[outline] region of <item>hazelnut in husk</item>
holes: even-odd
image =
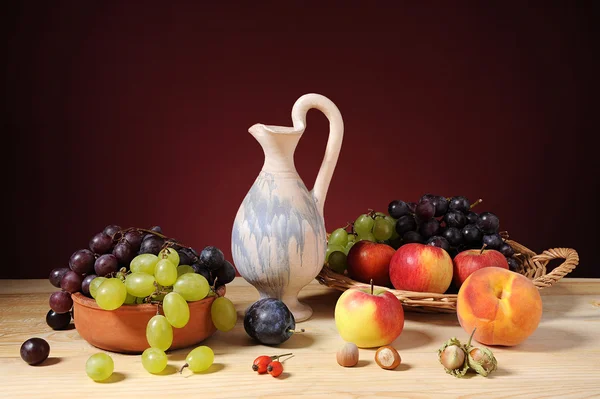
[[[468,353],[467,362],[470,368],[476,371],[477,373],[486,377],[488,374],[497,369],[497,361],[492,353],[489,349],[485,348],[471,348]]]
[[[440,362],[444,367],[444,368],[447,373],[459,378],[463,377],[466,373],[469,367],[469,366],[466,360],[467,355],[462,345],[459,340],[455,338],[450,338],[438,351],[438,357]]]
[[[474,330],[470,337],[468,343],[464,347],[464,348],[468,355],[467,358],[467,362],[468,366],[474,370],[479,374],[485,377],[487,377],[488,374],[497,369],[497,361],[495,357],[491,351],[487,348],[480,348],[471,346],[471,341],[473,336]]]

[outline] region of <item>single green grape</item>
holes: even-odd
[[[154,275],[158,283],[163,286],[172,286],[177,279],[177,267],[170,260],[166,259],[162,259],[157,263]]]
[[[346,270],[347,266],[347,255],[343,252],[335,251],[330,254],[328,264],[331,269],[337,273],[342,274]]]
[[[195,273],[194,269],[189,265],[180,265],[178,266],[177,267],[177,276],[179,277],[184,274],[191,273]]]
[[[128,293],[127,292],[126,300],[125,298],[124,304],[135,304],[136,298],[135,296]]]
[[[176,328],[182,328],[188,323],[190,315],[189,307],[186,301],[179,293],[175,292],[171,292],[164,296],[163,304],[163,308],[164,314],[167,319],[172,326]]]
[[[189,273],[183,275],[178,278],[173,287],[173,291],[178,293],[187,301],[197,301],[205,298],[209,292],[210,288],[209,284],[205,277],[196,273]]]
[[[331,245],[337,245],[344,246],[347,244],[348,240],[348,235],[347,231],[343,228],[338,228],[332,232],[327,242]]]
[[[186,358],[186,363],[179,372],[185,367],[189,367],[191,371],[196,372],[201,372],[206,370],[213,364],[214,360],[214,353],[210,347],[206,346],[199,346],[191,351]]]
[[[372,242],[376,242],[376,238],[374,237],[373,233],[369,232],[370,233],[363,234],[359,234],[357,238],[358,241],[367,240]]]
[[[234,328],[237,321],[237,314],[234,306],[231,300],[225,297],[217,297],[213,302],[211,306],[211,316],[213,323],[218,330],[226,332]]]
[[[354,234],[348,234],[348,243],[354,243],[356,240],[356,235]]]
[[[153,374],[162,372],[166,368],[168,360],[167,356],[163,350],[156,348],[151,347],[146,349],[142,354],[142,365],[148,372]]]
[[[161,315],[154,315],[147,324],[146,333],[146,338],[150,347],[159,349],[165,351],[169,349],[172,344],[173,338],[173,330],[171,325],[165,316]]]
[[[396,219],[395,219],[390,216],[386,216],[385,218],[392,226],[392,234],[390,238],[390,240],[394,240],[400,238],[399,234],[397,232],[395,227],[396,225]]]
[[[325,260],[328,261],[329,257],[332,252],[339,251],[344,252],[344,246],[336,245],[328,245],[326,251],[326,256]]]
[[[384,241],[389,239],[392,235],[396,225],[392,225],[391,222],[384,217],[379,217],[375,219],[372,233],[376,240],[380,241]]]
[[[113,360],[110,356],[105,353],[97,353],[89,357],[86,363],[86,373],[92,380],[97,381],[101,381],[105,380],[111,376],[114,370],[114,364]]]
[[[359,236],[363,236],[371,232],[372,228],[373,228],[374,222],[373,218],[366,214],[363,214],[358,217],[354,223],[354,230]]]
[[[156,255],[148,253],[144,254],[141,254],[137,256],[131,261],[130,265],[130,269],[132,273],[139,272],[145,273],[147,274],[154,275],[154,271],[157,263],[158,263],[159,259]]]
[[[381,212],[375,212],[375,214],[373,214],[377,217],[382,217],[389,216],[385,213]]]
[[[355,241],[349,241],[347,245],[344,248],[344,252],[347,256],[349,253],[349,252],[355,243]]]
[[[179,265],[180,259],[178,252],[175,249],[171,248],[164,248],[159,252],[158,256],[159,260],[167,259],[176,267]]]
[[[130,273],[126,278],[125,285],[128,293],[136,297],[141,297],[143,298],[148,296],[154,292],[156,288],[155,285],[155,280],[154,276],[141,272]]]
[[[120,307],[124,302],[127,296],[127,290],[124,283],[118,278],[109,278],[102,282],[102,283],[99,287],[96,294],[96,301],[99,307],[105,310],[114,310]]]
[[[89,288],[90,294],[95,300],[97,292],[97,291],[99,287],[106,279],[105,277],[95,277],[90,284]]]

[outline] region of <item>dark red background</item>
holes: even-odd
[[[51,268],[65,266],[72,251],[86,246],[90,237],[108,224],[147,227],[158,223],[166,233],[196,248],[217,244],[230,259],[230,233],[236,210],[262,167],[263,152],[246,129],[256,122],[289,126],[292,103],[303,93],[318,92],[331,98],[342,111],[346,128],[342,150],[325,205],[326,228],[330,231],[371,208],[384,211],[392,199],[416,200],[426,192],[485,199],[479,210],[495,211],[510,236],[535,251],[561,246],[577,248],[582,262],[571,276],[600,277],[596,256],[598,196],[597,149],[590,143],[599,126],[591,107],[597,92],[591,87],[599,66],[593,60],[592,9],[584,6],[550,5],[432,3],[428,6],[406,2],[392,6],[345,3],[311,8],[304,2],[277,2],[247,5],[188,3],[72,1],[68,2],[20,2],[5,13],[5,131],[10,136],[4,147],[7,239],[1,278],[46,277]],[[327,141],[327,120],[314,110],[296,153],[296,167],[309,188],[313,185]]]

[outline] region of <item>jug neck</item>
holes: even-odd
[[[294,153],[303,131],[296,130],[292,128],[273,126],[269,126],[257,124],[252,126],[249,130],[262,147],[265,157],[262,171],[270,173],[289,173],[297,175],[294,160]]]

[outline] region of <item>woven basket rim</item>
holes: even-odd
[[[571,248],[552,248],[537,254],[521,244],[513,240],[505,240],[514,249],[521,267],[518,272],[531,280],[536,288],[543,289],[551,286],[575,269],[579,262],[579,256],[576,250]],[[397,290],[392,288],[377,286],[378,288],[391,292],[401,301],[405,309],[419,312],[438,313],[456,313],[456,306],[457,294],[443,294]],[[325,265],[315,279],[321,284],[342,291],[352,288],[367,288],[371,285],[356,281],[345,275],[338,274]],[[563,262],[548,273],[547,268],[548,263],[554,259],[563,259]]]

